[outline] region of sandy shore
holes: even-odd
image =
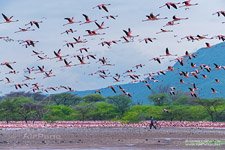
[[[13,128],[4,128],[0,130],[0,149],[67,149],[105,149],[109,150],[124,149],[126,150],[131,149],[141,149],[145,150],[154,149],[214,149],[225,149],[225,129],[214,129],[192,128],[182,128],[172,127],[162,128],[158,130],[149,130],[148,128],[140,127],[121,127],[117,128],[107,127],[102,128],[96,127],[85,127],[83,128],[23,128],[19,129]]]

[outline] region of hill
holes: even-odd
[[[214,98],[216,97],[225,98],[225,83],[225,69],[222,67],[225,66],[225,42],[215,45],[210,48],[202,48],[193,54],[197,57],[190,59],[187,57],[184,58],[184,65],[182,66],[178,62],[173,66],[175,71],[169,71],[164,75],[160,75],[155,77],[159,82],[148,81],[152,87],[152,90],[150,90],[144,85],[147,83],[138,82],[140,83],[131,83],[120,85],[130,93],[131,93],[134,103],[140,103],[144,104],[149,103],[148,97],[153,91],[157,93],[160,88],[167,87],[176,87],[176,91],[190,92],[189,88],[193,88],[193,82],[197,87],[196,93],[198,97],[203,98]],[[103,88],[99,90],[103,96],[112,96],[116,94],[110,89],[108,88]],[[83,96],[95,93],[94,89],[89,91],[79,91],[74,93],[78,95]],[[189,73],[189,78],[180,75],[179,73],[183,71]],[[198,71],[197,78],[190,73],[193,72],[196,70]],[[117,86],[116,86],[114,86],[118,94],[122,94]],[[212,69],[209,73],[204,66],[208,66]],[[214,88],[217,92],[213,94],[211,88]],[[221,69],[214,68],[216,63]],[[179,83],[181,78],[184,82],[184,84]],[[195,64],[196,67],[191,67],[191,63]],[[207,78],[203,78],[203,74],[207,76]],[[216,82],[215,79],[219,79],[219,82]]]

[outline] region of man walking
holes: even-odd
[[[149,126],[151,130],[152,128],[153,126],[156,130],[156,125],[155,124],[156,122],[152,116],[150,118],[150,122]]]

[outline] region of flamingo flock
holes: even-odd
[[[56,121],[52,123],[47,122],[43,121],[36,121],[34,124],[32,121],[28,121],[27,125],[23,122],[21,121],[12,121],[8,124],[5,122],[0,122],[0,128],[99,128],[97,127],[104,128],[149,128],[149,123],[148,121],[144,121],[137,123],[125,123],[113,121]],[[158,122],[162,128],[178,127],[179,128],[208,128],[212,129],[217,128],[223,128],[225,127],[225,123],[224,122],[220,122],[200,121],[196,122],[186,121],[158,121]]]
[[[24,51],[16,51],[13,53],[22,53],[26,51],[33,62],[19,70],[17,69],[21,62],[11,59],[5,58],[1,65],[4,71],[0,71],[1,84],[10,87],[12,92],[14,90],[19,90],[48,93],[72,91],[79,89],[79,85],[75,82],[70,85],[58,84],[58,82],[52,83],[50,87],[48,83],[54,80],[68,80],[66,74],[69,72],[73,73],[77,70],[85,70],[85,72],[79,71],[81,78],[91,78],[92,81],[106,82],[110,84],[106,87],[116,94],[123,94],[132,97],[130,91],[119,84],[132,82],[130,83],[144,82],[145,86],[142,87],[152,90],[152,85],[161,81],[157,79],[157,76],[165,75],[169,72],[176,72],[181,77],[177,80],[181,84],[186,84],[186,78],[202,78],[209,80],[208,76],[203,72],[206,71],[210,73],[212,69],[221,70],[225,70],[224,64],[215,64],[212,66],[205,64],[199,64],[191,63],[189,67],[195,70],[190,72],[174,69],[171,65],[167,65],[164,70],[163,68],[153,72],[149,71],[149,66],[153,64],[156,65],[161,65],[167,62],[179,63],[181,69],[184,65],[186,59],[192,60],[198,56],[185,49],[182,55],[177,54],[175,50],[165,45],[164,49],[159,50],[160,54],[154,57],[142,57],[145,61],[132,64],[130,68],[126,68],[123,64],[117,63],[116,59],[112,55],[117,47],[128,47],[121,51],[126,51],[125,55],[130,57],[120,56],[116,56],[135,60],[129,56],[129,48],[134,45],[149,46],[159,43],[163,45],[164,41],[163,36],[171,36],[167,40],[176,40],[178,45],[184,43],[194,44],[203,41],[204,43],[203,48],[212,48],[211,40],[221,41],[225,41],[225,35],[216,33],[218,34],[213,35],[198,33],[183,36],[177,32],[177,28],[179,28],[183,25],[192,21],[191,16],[181,15],[180,11],[189,13],[194,9],[200,7],[201,3],[196,0],[189,0],[178,2],[168,2],[159,4],[154,11],[150,12],[146,11],[142,16],[140,15],[137,23],[151,27],[151,24],[157,23],[161,24],[153,33],[146,36],[135,28],[129,20],[121,29],[117,28],[119,34],[114,35],[114,25],[120,20],[127,20],[120,15],[120,11],[115,12],[114,8],[116,7],[113,2],[97,4],[89,8],[92,13],[88,13],[72,14],[58,19],[63,23],[54,25],[61,29],[61,31],[55,31],[61,39],[65,39],[60,43],[54,43],[59,47],[54,47],[49,50],[39,50],[44,45],[49,44],[43,39],[38,39],[32,38],[44,28],[46,28],[45,24],[51,23],[51,18],[42,17],[41,19],[26,20],[24,16],[11,16],[8,12],[1,13],[2,17],[0,23],[0,27],[14,26],[18,29],[14,31],[7,31],[10,35],[0,35],[0,42],[6,45],[17,45],[19,49],[23,49]],[[223,25],[224,21],[219,22],[219,18],[225,18],[225,10],[219,10],[208,15]],[[186,85],[190,95],[194,97],[198,97],[198,90],[201,90],[194,83]],[[220,93],[216,87],[210,87],[211,93],[216,94]],[[169,94],[176,95],[176,87],[170,87]],[[64,78],[57,79],[60,73],[66,76]],[[220,85],[220,78],[212,80]],[[164,11],[168,12],[168,15],[161,15]],[[52,67],[48,67],[50,63],[56,64]],[[96,92],[101,94],[101,90],[97,89]],[[155,51],[150,48],[145,51]],[[116,69],[119,68],[123,67],[123,71]],[[103,49],[100,53],[98,49]],[[22,79],[17,77],[22,75]],[[73,76],[69,77],[73,80]],[[25,60],[28,58],[21,58]]]

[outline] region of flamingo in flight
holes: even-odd
[[[167,22],[167,24],[162,27],[177,25],[181,23],[175,23],[175,21],[171,21]]]
[[[0,64],[0,65],[4,65],[11,69],[12,70],[14,70],[12,66],[11,65],[11,64],[15,64],[17,62],[4,62]]]
[[[178,8],[177,5],[181,3],[180,2],[178,3],[168,2],[163,5],[158,8],[162,8],[166,6],[169,10],[171,7],[172,7],[176,9]]]
[[[173,55],[170,53],[168,48],[166,48],[166,54],[164,55],[160,55],[160,57],[165,56],[177,56],[177,54],[175,55]]]
[[[2,13],[2,15],[5,21],[0,23],[1,24],[5,23],[18,22],[20,20],[12,20],[13,16],[9,17],[9,18],[5,15]]]
[[[199,3],[191,4],[191,0],[187,0],[181,3],[185,5],[180,6],[180,9],[182,7],[186,7],[187,10],[188,8],[187,7],[199,5],[197,4]]]
[[[98,29],[95,30],[100,30],[110,28],[108,27],[104,27],[104,22],[103,22],[100,24],[99,25],[96,21],[95,24],[97,25]]]
[[[24,32],[31,31],[35,31],[35,29],[30,29],[30,27],[26,28],[19,28],[19,30],[14,32],[15,33]]]
[[[147,37],[149,38],[144,38],[143,40],[139,40],[139,42],[140,42],[144,41],[147,45],[148,42],[154,42],[152,41],[157,39],[155,38],[151,38]]]
[[[64,60],[65,66],[61,66],[64,67],[68,67],[77,66],[75,65],[70,64],[73,62],[70,61],[69,63],[65,58]]]
[[[172,18],[174,22],[177,21],[190,19],[188,17],[184,18],[179,18],[174,15]]]
[[[63,18],[68,21],[65,25],[64,23],[63,26],[65,26],[71,24],[77,23],[81,23],[81,21],[76,22],[74,19],[74,17],[70,17],[72,18]]]
[[[218,11],[214,13],[213,14],[213,15],[217,15],[219,18],[221,15],[225,17],[225,11]]]
[[[112,5],[110,4],[98,4],[98,5],[92,8],[93,9],[98,8],[99,10],[103,10],[102,9],[107,12],[109,12],[106,6]]]
[[[70,29],[67,30],[61,33],[62,34],[66,33],[68,36],[69,33],[73,33],[78,31],[76,30],[74,30],[70,28]]]
[[[119,16],[117,15],[107,15],[109,16],[104,16],[101,18],[112,19],[117,20],[115,19]]]
[[[162,31],[155,33],[157,34],[169,32],[173,32],[173,30],[171,30],[159,29]]]
[[[24,25],[26,26],[28,25],[32,26],[34,25],[38,28],[40,28],[40,25],[39,24],[44,22],[42,21],[38,21],[40,22],[36,21],[31,21],[27,24]]]
[[[83,14],[82,15],[84,16],[85,20],[86,21],[82,23],[79,25],[87,24],[98,21],[96,20],[91,20],[87,15]]]
[[[161,15],[159,14],[155,15],[152,13],[149,14],[151,15],[146,15],[147,19],[146,20],[142,20],[142,22],[149,21],[153,21],[165,19],[169,19],[167,17],[161,18],[159,18],[157,17]]]
[[[134,37],[138,37],[140,35],[134,35],[136,36],[132,35],[132,32],[130,28],[127,29],[129,30],[123,30],[123,31],[126,35],[127,38],[132,38],[133,40]]]
[[[89,33],[88,34],[83,36],[93,36],[100,35],[104,35],[106,33],[97,33],[96,30],[91,30],[93,31],[89,30],[85,30]]]

